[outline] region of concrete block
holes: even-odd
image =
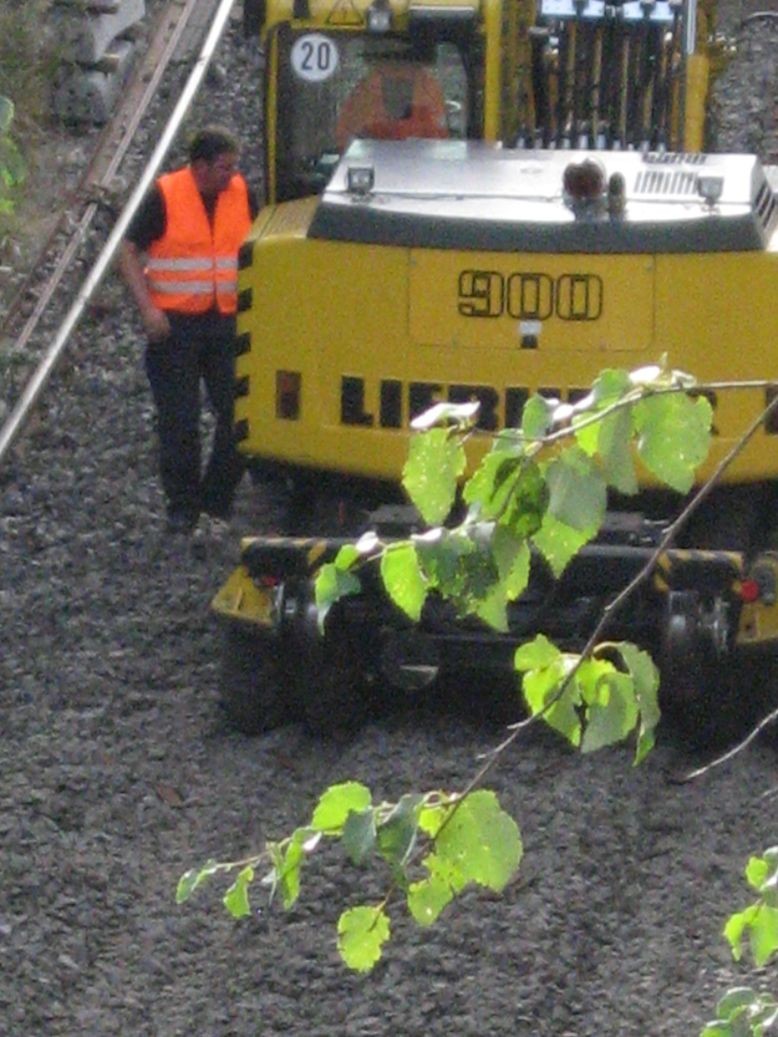
[[[52,26],[63,59],[93,65],[100,61],[115,39],[146,16],[145,0],[117,0],[116,8],[85,11],[83,6],[74,4],[56,4],[51,11]]]
[[[65,78],[54,93],[53,106],[55,114],[65,122],[89,122],[101,125],[108,121],[128,74],[136,48],[132,42],[127,40],[116,40],[111,50],[104,55],[101,61],[101,68],[74,68]]]

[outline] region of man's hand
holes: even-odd
[[[149,341],[158,342],[168,337],[171,332],[169,320],[165,312],[153,303],[146,281],[141,255],[134,243],[126,241],[121,244],[119,255],[119,268],[136,302]]]
[[[157,307],[151,305],[141,310],[141,315],[145,330],[150,342],[158,342],[163,340],[169,336],[171,332],[170,323],[165,311]]]

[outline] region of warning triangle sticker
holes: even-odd
[[[364,24],[364,17],[354,2],[354,0],[337,0],[326,19],[326,24],[344,26],[359,26]]]

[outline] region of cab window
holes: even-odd
[[[435,41],[422,47],[402,37],[376,37],[344,32],[296,32],[284,27],[279,29],[275,144],[276,200],[281,201],[322,191],[338,158],[353,137],[396,139],[419,137],[464,139],[468,134],[471,103],[467,72],[459,47],[451,41]]]

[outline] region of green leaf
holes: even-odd
[[[421,794],[408,794],[401,797],[396,805],[378,827],[377,838],[379,853],[397,870],[405,867],[415,847],[419,823],[419,817],[424,798]]]
[[[568,669],[563,658],[555,666],[542,670],[533,670],[526,673],[522,682],[522,691],[529,710],[534,715],[542,714],[544,721],[576,747],[581,744],[582,726],[579,710],[580,704],[580,694],[574,681],[567,685],[563,694],[559,694]]]
[[[759,904],[752,904],[741,912],[733,913],[726,922],[724,929],[724,935],[731,947],[733,958],[738,962],[742,956],[742,941],[746,931],[752,923],[759,909]]]
[[[573,425],[575,441],[579,448],[588,456],[593,458],[598,454],[601,425],[603,419],[596,416],[596,411],[579,413],[573,420]],[[631,423],[629,429],[631,433]]]
[[[587,705],[597,704],[607,706],[611,696],[611,686],[607,679],[616,673],[615,667],[609,659],[589,658],[583,658],[575,675],[575,679],[583,702]]]
[[[717,1019],[708,1023],[700,1037],[758,1037],[764,1037],[778,1022],[778,1003],[768,995],[760,994],[748,987],[737,987],[727,992],[717,1005]]]
[[[285,909],[291,908],[298,898],[300,890],[300,877],[304,854],[301,839],[295,838],[296,832],[283,852],[279,853],[279,858],[276,865],[275,888],[280,888],[282,902]]]
[[[437,919],[442,911],[452,899],[454,894],[451,885],[438,875],[431,875],[426,879],[410,884],[407,895],[407,902],[410,913],[420,926],[427,926],[433,924]]]
[[[250,906],[248,894],[248,887],[254,878],[254,869],[250,866],[246,866],[239,872],[234,881],[224,896],[223,903],[232,917],[237,918],[245,917],[250,914]]]
[[[341,914],[338,924],[338,949],[346,965],[357,972],[369,972],[381,957],[382,947],[390,935],[389,919],[382,907],[359,906],[348,910]]]
[[[516,600],[525,590],[529,582],[531,555],[527,541],[516,537],[503,526],[497,526],[494,532],[492,547],[494,557],[500,579],[504,581],[506,597],[511,601]]]
[[[758,967],[764,966],[778,950],[778,909],[762,903],[751,924],[750,939],[750,947],[755,963]]]
[[[279,888],[284,909],[288,909],[299,899],[301,871],[306,854],[313,852],[322,837],[321,832],[309,827],[304,827],[296,830],[289,839],[278,842],[269,842],[265,848],[272,861],[273,867],[269,874],[263,878],[262,883],[270,886],[270,899],[272,900]]]
[[[436,588],[455,603],[461,614],[474,613],[501,629],[504,621],[506,599],[513,600],[525,589],[529,574],[529,550],[525,542],[516,539],[509,530],[486,523],[475,523],[453,530],[437,529],[413,538],[417,559],[425,581],[425,590]]]
[[[758,891],[761,891],[762,887],[769,877],[771,869],[767,860],[763,857],[750,856],[745,871],[745,876],[749,884]]]
[[[443,594],[455,597],[461,593],[463,588],[463,572],[460,564],[462,556],[472,552],[474,546],[465,533],[460,530],[450,531],[440,526],[423,534],[415,534],[411,540],[415,548],[419,567],[428,590],[439,588]]]
[[[544,517],[542,527],[532,538],[533,543],[546,560],[555,576],[560,577],[569,562],[587,542],[593,538],[597,532],[598,527],[592,527],[586,530],[575,529],[559,521],[552,515],[548,513]]]
[[[514,665],[516,670],[523,671],[548,668],[557,663],[562,658],[560,650],[542,634],[538,634],[532,641],[519,646],[514,655]]]
[[[415,546],[412,542],[403,541],[389,546],[382,556],[380,569],[385,588],[394,602],[414,621],[419,620],[428,589],[428,585],[421,572]]]
[[[462,531],[470,547],[462,550],[459,560],[459,566],[462,576],[461,594],[472,600],[482,599],[490,593],[499,576],[492,548],[493,523],[478,523],[464,527]],[[456,540],[458,533],[454,532],[451,537]]]
[[[607,482],[621,493],[628,495],[635,494],[639,488],[631,451],[631,435],[632,417],[628,409],[624,408],[604,418],[599,425],[598,448]]]
[[[533,642],[522,646],[515,652],[514,663],[516,669],[525,672],[522,682],[522,692],[529,711],[533,716],[542,715],[546,723],[576,746],[580,745],[582,730],[580,711],[581,699],[580,687],[576,681],[572,681],[560,696],[560,690],[574,663],[574,657],[563,654],[542,635],[537,635]]]
[[[558,521],[575,530],[581,531],[600,527],[604,519],[606,507],[606,487],[601,475],[591,459],[577,445],[568,448],[549,464],[546,475],[549,491],[548,511]]]
[[[610,693],[606,703],[596,702],[589,706],[586,712],[586,721],[580,749],[585,753],[592,752],[621,741],[635,728],[638,718],[638,711],[635,699],[633,681],[630,676],[614,672],[600,677],[600,682],[608,687]]]
[[[633,681],[635,699],[639,713],[638,737],[635,758],[635,764],[641,763],[653,746],[655,737],[655,730],[660,718],[660,712],[658,700],[659,680],[659,671],[648,653],[627,642],[618,642],[609,646],[618,652]]]
[[[456,860],[431,852],[423,859],[423,864],[428,869],[430,876],[446,884],[452,890],[452,896],[461,893],[466,887],[469,881],[462,873]]]
[[[475,602],[474,613],[484,622],[493,629],[502,633],[508,633],[507,602],[507,592],[506,585],[501,581],[494,584],[486,594]]]
[[[198,887],[208,878],[221,869],[219,863],[212,859],[209,859],[199,868],[189,870],[181,876],[178,883],[176,893],[176,903],[180,904],[187,900]]]
[[[533,394],[523,408],[521,427],[526,438],[532,440],[541,440],[551,427],[554,411],[558,403],[556,400],[550,401],[538,394]]]
[[[324,630],[324,625],[328,612],[335,603],[342,598],[360,592],[361,586],[358,577],[351,572],[343,569],[334,563],[326,563],[318,571],[315,581],[315,598],[318,617],[318,625],[320,630]]]
[[[539,466],[534,461],[526,461],[514,481],[509,504],[498,520],[506,526],[518,537],[529,537],[539,530],[549,505],[549,488]]]
[[[346,572],[357,562],[361,559],[361,555],[355,544],[345,544],[339,550],[332,564],[340,571]]]
[[[640,458],[649,470],[666,484],[683,494],[693,486],[695,470],[706,458],[709,450],[712,407],[705,397],[691,398],[683,393],[666,393],[647,397],[635,405],[633,412],[634,427],[638,435],[637,448]]]
[[[523,852],[522,842],[517,825],[509,815],[502,810],[494,793],[485,789],[472,792],[460,802],[436,839],[434,857],[453,866],[465,883],[474,882],[500,893],[517,871]]]
[[[718,1002],[716,1008],[719,1019],[723,1021],[732,1020],[735,1014],[751,1007],[756,999],[756,994],[753,989],[746,987],[736,987],[729,990]]]
[[[413,503],[425,521],[431,525],[441,524],[453,508],[458,481],[465,469],[465,453],[460,437],[451,435],[447,429],[435,428],[411,438],[408,458],[403,468],[403,484]]]
[[[355,865],[363,864],[372,851],[376,844],[376,835],[375,812],[371,807],[361,811],[350,811],[343,828],[342,842],[346,853]]]
[[[596,378],[592,387],[592,396],[595,404],[601,407],[610,406],[623,398],[632,390],[633,386],[629,373],[622,369],[605,369]]]
[[[477,470],[463,488],[463,498],[475,516],[482,519],[495,520],[510,527],[516,536],[529,536],[539,527],[547,506],[548,494],[545,481],[536,462],[524,455],[520,446],[515,444],[509,447],[499,440],[494,445],[492,451],[483,458]]]
[[[419,828],[433,838],[437,835],[438,831],[448,815],[450,807],[444,804],[425,804],[422,808],[419,815]]]
[[[369,789],[360,783],[351,781],[329,787],[321,796],[315,809],[311,822],[311,828],[329,834],[340,834],[351,811],[361,812],[371,805],[372,797]]]
[[[503,450],[494,449],[485,455],[474,473],[463,488],[463,499],[470,507],[477,505],[481,517],[485,519],[496,519],[504,510],[513,487],[513,478],[520,469],[523,462],[522,455],[517,451],[515,455],[508,454]]]

